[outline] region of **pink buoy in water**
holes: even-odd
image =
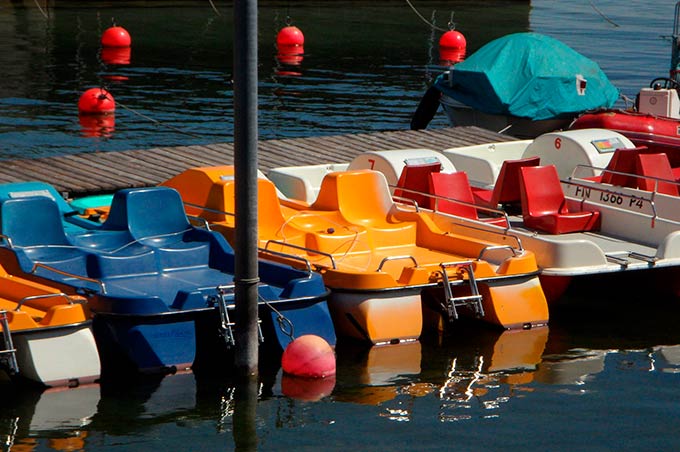
[[[311,378],[322,378],[335,375],[336,371],[336,363],[334,351],[330,345],[321,337],[314,335],[304,335],[290,342],[282,354],[282,368],[285,373],[296,376]]]
[[[131,39],[130,35],[127,30],[122,27],[118,26],[114,26],[105,30],[101,38],[101,42],[102,46],[107,47],[127,47],[131,46]]]
[[[78,109],[81,114],[104,115],[113,113],[115,110],[115,102],[113,97],[109,92],[102,88],[90,88],[82,94],[78,102]]]

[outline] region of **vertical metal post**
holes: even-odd
[[[257,303],[258,298],[257,197],[257,174],[258,160],[257,155],[258,133],[257,110],[258,79],[257,68],[257,0],[234,0],[234,105],[235,199],[236,220],[235,237],[235,269],[236,339],[235,364],[237,373],[241,376],[257,375],[258,365]]]

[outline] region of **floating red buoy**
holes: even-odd
[[[102,88],[92,88],[85,91],[81,96],[78,102],[78,109],[81,114],[102,115],[113,113],[115,110],[115,102],[113,97],[109,92]]]
[[[104,47],[127,47],[131,46],[131,39],[130,35],[127,30],[122,27],[117,26],[113,26],[104,31],[101,38],[101,42]]]
[[[322,378],[335,375],[336,371],[336,364],[334,351],[330,345],[321,337],[314,335],[304,335],[290,342],[282,354],[282,368],[285,373],[296,376],[311,378]]]
[[[466,40],[463,34],[455,30],[451,30],[444,33],[441,37],[439,43],[439,47],[452,50],[466,50]]]
[[[300,29],[294,26],[286,26],[280,30],[277,36],[277,45],[280,49],[281,46],[304,46],[304,36]]]
[[[439,42],[440,64],[445,65],[458,63],[464,59],[466,51],[466,39],[463,34],[455,30],[449,30],[442,35]]]

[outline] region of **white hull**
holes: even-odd
[[[100,362],[97,347],[89,324],[77,326],[61,327],[15,333],[12,335],[20,376],[47,386],[69,386],[91,383],[100,377]]]

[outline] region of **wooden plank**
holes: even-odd
[[[102,152],[74,154],[36,159],[5,160],[0,167],[0,183],[37,180],[51,184],[60,191],[75,195],[114,191],[121,188],[156,185],[191,167],[228,165],[234,163],[234,143],[212,143],[214,144],[157,148],[116,152]],[[509,136],[475,127],[454,127],[419,131],[403,130],[343,135],[336,135],[265,140],[258,142],[258,161],[260,169],[265,173],[271,168],[282,166],[348,162],[365,151],[413,148],[427,148],[440,151],[448,148],[493,142],[515,140]]]

